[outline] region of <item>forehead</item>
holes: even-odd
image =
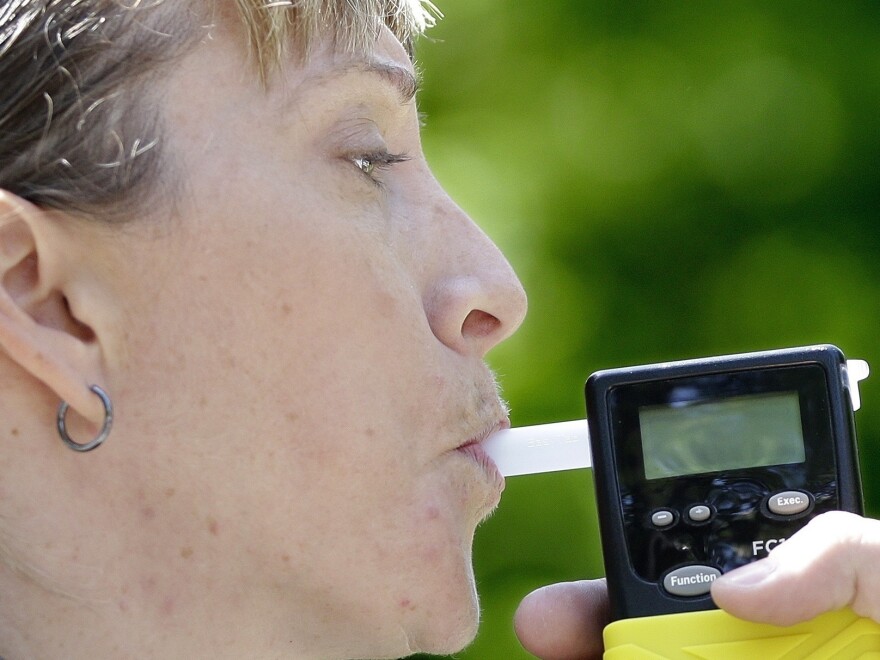
[[[392,86],[400,96],[402,102],[408,102],[415,96],[418,86],[418,78],[409,55],[397,38],[387,28],[383,28],[375,41],[367,51],[353,53],[341,52],[333,46],[331,41],[327,40],[319,47],[310,61],[315,67],[306,66],[301,84],[310,87],[319,87],[348,76],[360,74]]]
[[[413,96],[417,79],[409,54],[389,30],[381,34],[367,52],[347,53],[333,48],[331,38],[326,39],[304,59],[292,55],[265,81],[261,80],[247,54],[247,44],[234,33],[217,33],[205,39],[179,63],[170,76],[164,80],[164,112],[167,140],[186,168],[204,169],[213,159],[219,162],[235,152],[241,168],[245,154],[273,153],[280,148],[290,159],[299,149],[321,145],[337,121],[368,117],[384,130],[401,129],[414,114]]]
[[[407,106],[413,102],[419,87],[419,76],[407,52],[390,30],[384,29],[369,50],[356,53],[342,52],[335,48],[331,39],[324,40],[308,57],[304,62],[289,60],[274,80],[270,82],[270,95],[277,98],[283,111],[294,109],[304,100],[321,98],[332,104],[334,98],[342,98],[371,88],[386,87],[390,102],[400,106]]]

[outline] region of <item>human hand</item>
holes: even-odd
[[[544,660],[588,660],[601,657],[603,651],[602,630],[609,622],[608,598],[605,579],[598,579],[554,584],[540,588],[526,596],[517,610],[514,621],[517,636],[526,650]]]
[[[722,608],[742,619],[779,625],[789,625],[808,620],[824,612],[850,606],[856,614],[880,622],[880,572],[876,568],[880,561],[880,521],[842,512],[831,512],[817,517],[787,541],[775,547],[768,557],[731,572],[716,580],[712,588],[713,599]],[[602,653],[602,630],[608,622],[607,592],[604,579],[550,585],[532,592],[523,600],[515,616],[516,633],[526,650],[545,660],[567,660],[600,658]]]
[[[880,622],[880,572],[876,569],[880,561],[880,521],[842,512],[831,512],[819,516],[785,542],[775,547],[768,557],[726,574],[712,583],[712,597],[721,608],[742,619],[778,625],[789,625],[810,619],[824,612],[850,606],[856,614]]]

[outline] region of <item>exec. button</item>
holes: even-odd
[[[768,509],[774,514],[782,516],[786,516],[795,515],[801,513],[809,508],[811,503],[810,495],[800,491],[785,491],[771,495],[767,503]]]

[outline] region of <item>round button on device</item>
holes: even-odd
[[[688,511],[688,518],[695,522],[705,522],[711,517],[712,513],[710,507],[703,505],[694,505]]]
[[[786,516],[799,514],[809,508],[811,501],[810,495],[800,491],[785,491],[772,495],[767,502],[767,507],[773,514]]]
[[[654,526],[661,528],[670,526],[674,521],[674,515],[672,511],[666,510],[658,510],[653,513],[651,517],[651,521]]]

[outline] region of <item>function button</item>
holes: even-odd
[[[679,596],[700,596],[709,593],[713,582],[722,574],[717,568],[704,565],[690,565],[673,570],[663,578],[663,587],[668,593]]]
[[[784,491],[770,496],[768,503],[768,509],[774,514],[784,516],[794,515],[802,512],[809,508],[811,501],[810,495],[800,491]]]
[[[656,510],[651,517],[651,521],[654,526],[660,528],[664,528],[673,524],[675,518],[673,512],[669,510]]]
[[[707,506],[703,505],[695,505],[690,508],[687,514],[689,519],[694,522],[705,522],[711,517],[712,513],[711,509]]]

